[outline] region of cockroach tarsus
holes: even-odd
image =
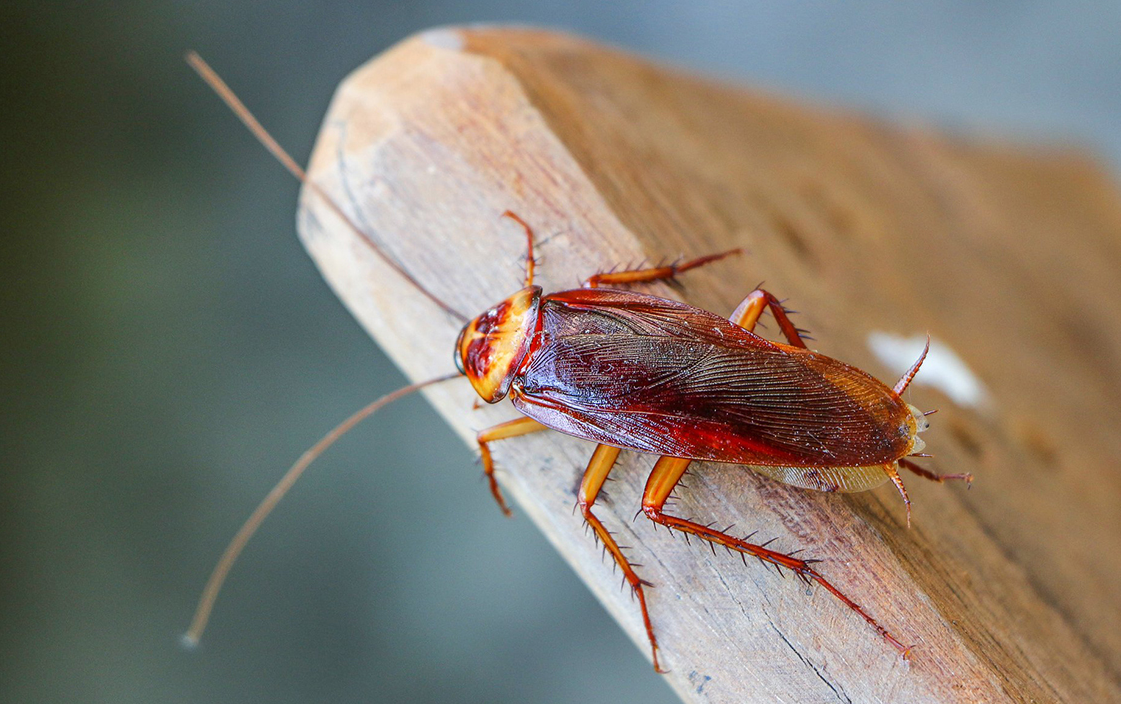
[[[694,460],[743,465],[787,485],[829,492],[858,492],[892,481],[903,497],[910,526],[910,501],[898,472],[901,467],[932,481],[972,480],[966,473],[941,475],[918,466],[908,457],[926,457],[920,433],[929,427],[924,414],[901,399],[926,356],[930,346],[891,389],[859,369],[808,349],[782,302],[765,289],[756,286],[727,319],[681,302],[610,287],[659,281],[674,282],[678,275],[739,252],[732,250],[668,265],[597,273],[584,280],[582,288],[546,294],[535,283],[534,233],[529,224],[510,210],[503,214],[523,227],[527,245],[524,288],[470,320],[430,292],[385,253],[328,195],[314,185],[201,58],[192,53],[187,60],[276,158],[337,214],[359,238],[444,312],[466,321],[455,344],[457,373],[410,385],[380,399],[342,423],[300,458],[238,532],[211,575],[186,639],[197,643],[227,571],[253,532],[312,460],[352,426],[391,401],[430,385],[465,375],[480,399],[495,404],[507,397],[524,416],[478,432],[476,439],[489,489],[504,514],[511,514],[495,476],[490,443],[550,429],[597,443],[576,492],[576,510],[618,568],[638,602],[655,669],[664,672],[644,590],[649,585],[593,510],[622,449],[659,456],[645,485],[639,513],[654,523],[736,553],[793,573],[805,583],[816,582],[859,615],[906,658],[911,650],[811,566],[819,562],[750,542],[754,533],[743,537],[671,514],[667,503]],[[752,332],[764,312],[770,311],[786,343],[768,341]]]

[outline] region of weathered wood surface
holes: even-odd
[[[681,290],[651,285],[650,290],[726,314],[760,279],[797,308],[818,349],[891,380],[894,376],[868,349],[869,333],[932,334],[957,352],[992,392],[988,412],[960,407],[938,391],[919,387],[909,399],[919,407],[940,409],[926,438],[941,470],[976,474],[973,491],[907,478],[915,504],[914,528],[906,530],[900,497],[889,487],[850,497],[789,489],[737,467],[706,465],[679,494],[679,513],[777,537],[777,545],[827,558],[820,570],[915,648],[907,664],[857,616],[827,594],[725,554],[687,546],[643,520],[632,522],[652,456],[624,456],[602,516],[651,582],[650,607],[673,685],[686,701],[822,702],[1121,701],[1121,433],[1121,207],[1116,189],[1093,164],[1070,153],[1031,153],[893,127],[693,78],[571,37],[526,30],[446,29],[412,38],[353,73],[338,90],[311,161],[310,172],[413,275],[464,312],[478,313],[519,287],[524,245],[519,229],[498,215],[511,208],[539,232],[540,284],[555,291],[609,265],[744,247],[749,254],[685,276]],[[305,191],[299,225],[307,246],[346,306],[415,380],[448,372],[458,323],[408,287]],[[646,653],[638,610],[572,511],[574,486],[593,446],[554,434],[540,434],[495,445],[503,484]],[[468,383],[454,382],[428,396],[469,443],[474,430],[516,414],[508,405],[474,411]]]

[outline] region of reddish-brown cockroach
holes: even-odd
[[[645,600],[644,582],[592,509],[622,449],[659,455],[645,487],[641,510],[651,521],[789,570],[806,582],[815,581],[853,610],[906,657],[909,649],[813,567],[814,560],[794,557],[665,512],[666,502],[693,460],[743,465],[788,485],[828,492],[858,492],[892,481],[903,497],[910,523],[910,503],[899,475],[900,466],[931,480],[972,479],[967,475],[940,475],[917,466],[907,457],[922,456],[925,415],[900,398],[926,357],[926,350],[894,387],[888,387],[859,369],[808,349],[781,302],[763,288],[752,291],[727,319],[677,301],[606,287],[668,279],[735,253],[736,249],[675,265],[593,275],[579,289],[546,294],[534,282],[533,231],[515,213],[504,213],[524,228],[528,247],[524,288],[470,321],[433,295],[389,257],[326,196],[263,129],[214,72],[194,53],[187,59],[264,144],[295,175],[326,202],[365,243],[439,307],[466,322],[456,342],[455,361],[460,372],[405,387],[375,402],[340,425],[300,458],[237,534],[209,580],[186,639],[197,643],[218,590],[230,566],[258,525],[310,462],[344,432],[387,403],[426,386],[464,375],[482,400],[495,404],[508,396],[524,417],[478,432],[477,440],[492,494],[504,513],[510,513],[496,480],[489,443],[550,428],[597,443],[576,495],[581,515],[619,566],[638,601],[656,668],[660,670],[657,641]],[[752,332],[761,315],[769,309],[787,343],[771,342]]]

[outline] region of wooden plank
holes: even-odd
[[[686,275],[681,291],[653,285],[650,290],[726,314],[759,279],[792,303],[821,351],[893,380],[868,344],[871,334],[934,335],[988,386],[988,403],[957,403],[937,388],[916,388],[911,403],[940,410],[926,439],[942,471],[975,473],[974,489],[910,480],[915,526],[907,531],[899,497],[889,488],[847,497],[794,490],[735,467],[706,465],[679,494],[680,514],[751,530],[825,559],[820,570],[916,649],[908,663],[827,593],[723,554],[691,547],[633,517],[652,457],[624,455],[602,516],[651,581],[650,608],[673,686],[687,701],[1121,701],[1121,552],[1109,549],[1121,532],[1121,416],[1115,403],[1121,384],[1121,210],[1116,189],[1090,161],[1068,153],[1034,153],[889,126],[683,75],[572,37],[527,30],[445,28],[412,38],[356,71],[338,88],[309,167],[310,174],[419,281],[461,310],[475,315],[518,288],[525,245],[516,225],[498,216],[509,208],[536,227],[545,290],[571,288],[582,276],[616,264],[744,247],[750,254]],[[302,237],[330,284],[366,329],[414,380],[446,373],[459,326],[370,253],[315,197],[304,191],[299,221]],[[575,485],[591,444],[545,432],[495,445],[502,483],[644,651],[648,650],[638,611],[572,510]],[[508,404],[471,411],[474,396],[466,382],[453,382],[428,396],[468,443],[475,429],[516,416]]]

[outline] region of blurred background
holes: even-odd
[[[341,2],[195,2],[36,3],[9,0],[1,7],[4,185],[0,323],[0,518],[0,700],[7,702],[674,701],[674,696],[524,516],[504,521],[484,487],[472,455],[418,398],[401,403],[346,438],[315,466],[264,527],[233,573],[200,651],[187,653],[178,645],[204,580],[227,540],[294,458],[349,412],[405,382],[332,296],[295,238],[296,186],[183,64],[182,52],[193,47],[211,62],[298,160],[306,159],[330,95],[343,75],[408,34],[439,24],[513,21],[568,29],[700,72],[884,116],[1031,141],[1067,142],[1095,151],[1115,172],[1121,156],[1121,5],[1103,2],[797,3],[644,0]]]

